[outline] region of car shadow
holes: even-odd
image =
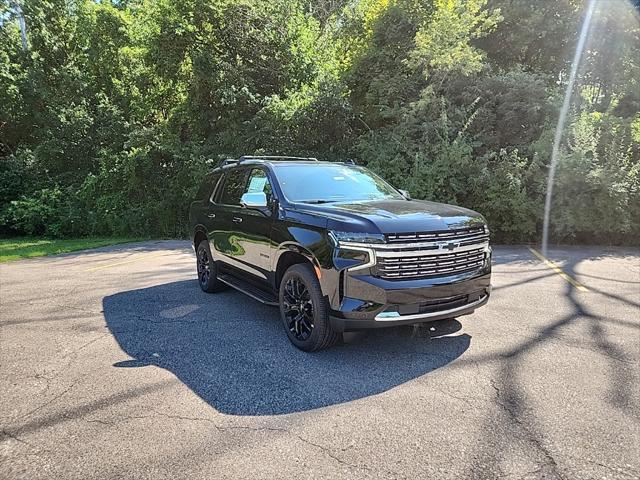
[[[287,339],[276,308],[265,306],[233,290],[210,295],[201,292],[195,280],[187,280],[114,294],[103,299],[103,309],[108,327],[126,354],[133,358],[116,363],[115,367],[144,367],[152,365],[167,369],[207,403],[221,412],[233,415],[277,415],[309,410],[355,400],[383,392],[444,366],[456,359],[469,347],[471,337],[466,334],[450,335],[460,330],[461,324],[455,320],[436,322],[429,328],[414,329],[410,327],[371,330],[365,334],[351,335],[344,344],[316,353],[304,353],[292,346]]]

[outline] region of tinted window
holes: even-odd
[[[220,183],[220,177],[222,177],[222,173],[217,173],[211,177],[211,183],[209,186],[209,200],[213,200],[213,197],[216,193],[216,186],[217,188],[219,181]]]
[[[249,179],[245,193],[256,193],[261,192],[265,193],[267,199],[267,203],[271,203],[272,193],[272,188],[265,171],[262,169],[256,168],[250,171]]]
[[[374,200],[393,198],[401,199],[403,198],[396,190],[375,174],[361,167],[337,164],[333,165],[329,164],[279,164],[274,166],[275,173],[281,188],[286,198],[294,202],[328,202]]]
[[[223,174],[216,174],[212,177],[211,186],[209,191],[210,193],[209,198],[211,202],[213,202],[216,195],[220,189],[219,186],[220,186],[222,182],[220,182],[222,175]]]
[[[228,205],[240,205],[240,201],[241,197],[244,192],[247,180],[247,170],[234,170],[229,172],[225,176],[223,190],[219,202],[220,203]]]
[[[220,178],[220,174],[208,174],[205,178],[200,187],[196,196],[196,199],[199,200],[206,201],[212,194],[214,188]]]

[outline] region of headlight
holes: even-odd
[[[330,233],[337,243],[344,242],[358,243],[369,244],[374,244],[385,243],[385,237],[383,234],[379,234],[360,232],[353,232],[331,231]]]

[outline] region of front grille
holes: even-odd
[[[379,277],[387,279],[406,279],[427,278],[451,275],[467,272],[479,269],[485,264],[485,246],[475,249],[457,252],[426,255],[396,256],[378,257],[377,272]]]
[[[488,240],[489,235],[485,231],[484,225],[481,227],[476,227],[452,230],[428,232],[417,232],[399,233],[387,234],[386,237],[387,243],[403,243],[429,241],[454,240],[475,239],[479,236],[486,237]]]

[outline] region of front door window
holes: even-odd
[[[264,193],[266,197],[267,201],[267,205],[271,206],[272,198],[272,188],[265,171],[259,168],[255,168],[250,171],[249,180],[246,189],[244,193]]]

